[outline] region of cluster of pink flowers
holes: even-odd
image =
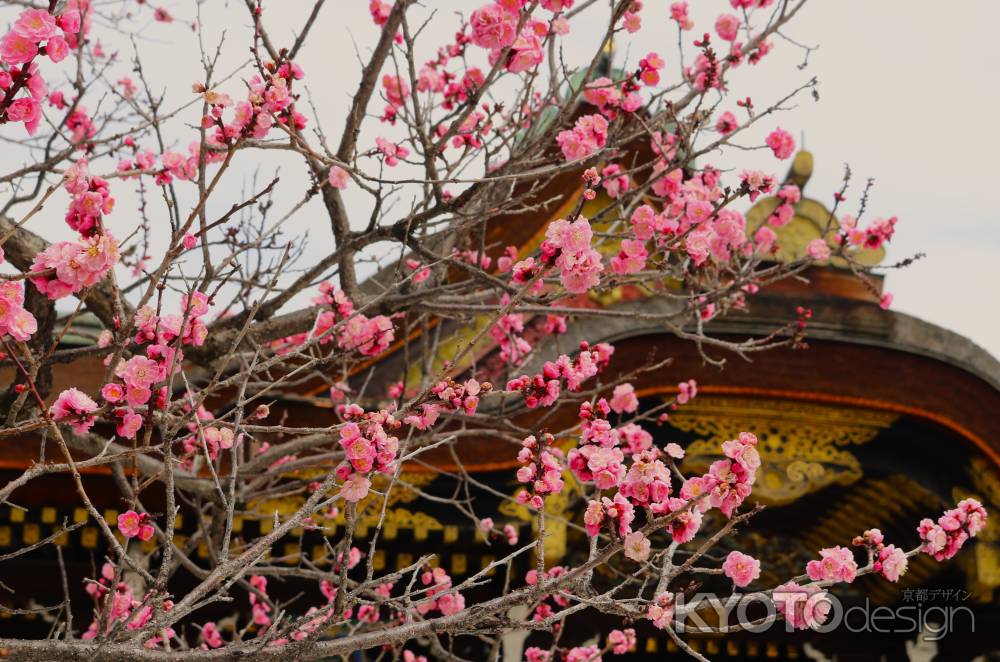
[[[657,214],[655,210],[649,205],[642,205],[635,210],[630,218],[630,224],[634,235],[640,240],[648,240],[654,237],[654,233],[672,231],[677,228],[667,226],[667,217],[662,214]]]
[[[670,470],[663,460],[663,455],[658,448],[650,448],[632,456],[633,462],[624,477],[620,492],[627,497],[636,505],[650,508],[653,513],[662,514],[676,511],[685,506],[679,499],[671,498]]]
[[[425,281],[430,277],[431,273],[430,267],[424,265],[418,260],[410,258],[405,261],[407,268],[414,272],[412,278],[412,282],[416,284]]]
[[[588,646],[581,646],[573,647],[563,653],[563,662],[602,662],[601,651],[596,645],[590,645]]]
[[[819,261],[823,261],[829,259],[831,252],[830,247],[826,240],[822,238],[818,238],[810,241],[807,246],[807,254],[812,258]]]
[[[430,61],[423,66],[418,74],[418,81],[417,88],[419,92],[433,94],[440,93],[443,97],[440,103],[442,110],[453,110],[462,104],[466,103],[472,94],[484,84],[485,76],[479,67],[468,67],[460,77],[444,70],[449,58],[462,52],[463,48],[458,44],[453,44],[447,49],[441,49],[439,59]],[[463,36],[458,35],[460,44]]]
[[[734,15],[730,14],[720,14],[716,20],[715,25],[715,29],[720,38],[726,41],[734,42],[738,37],[738,33],[741,23],[740,19]]]
[[[182,439],[182,444],[186,453],[195,454],[201,450],[203,442],[210,459],[215,460],[221,450],[229,450],[241,440],[235,434],[232,428],[211,426],[205,427],[198,433],[195,423],[190,423],[190,427],[195,428],[194,433]]]
[[[182,297],[180,314],[158,316],[152,307],[145,306],[137,311],[134,322],[135,333],[134,342],[140,345],[152,343],[147,349],[147,356],[161,362],[164,366],[169,365],[169,359],[174,356],[175,348],[170,346],[175,340],[180,339],[180,345],[202,346],[207,336],[207,326],[202,318],[209,312],[210,301],[207,295],[201,292],[193,292],[190,297],[186,295]],[[178,353],[178,361],[184,356]]]
[[[490,50],[500,50],[512,45],[517,35],[518,15],[499,3],[494,2],[483,6],[475,10],[470,17],[469,24],[471,31],[470,41],[475,45]]]
[[[101,576],[95,581],[87,582],[85,589],[95,600],[95,618],[87,629],[80,637],[84,640],[93,640],[100,634],[106,636],[122,624],[129,630],[140,630],[152,619],[154,606],[148,599],[140,600],[135,596],[131,587],[125,582],[115,582],[115,569],[109,562],[102,565]],[[173,628],[167,627],[143,643],[145,648],[154,648],[175,637],[176,633]],[[170,611],[174,606],[173,601],[166,599],[161,604],[164,611]],[[103,632],[100,631],[99,623],[103,623]]]
[[[619,274],[628,274],[640,272],[645,268],[648,256],[648,252],[643,241],[639,240],[622,239],[619,254],[615,256],[611,259],[611,268],[614,273]]]
[[[866,530],[861,536],[855,536],[852,545],[868,548],[872,559],[874,571],[879,573],[889,581],[896,582],[906,572],[908,565],[907,556],[903,550],[891,544],[884,544],[884,536],[879,529]],[[816,574],[810,571],[810,579],[833,579],[838,582],[837,577],[824,577],[827,573],[817,570]],[[853,581],[855,571],[850,569],[850,578],[843,581]],[[846,553],[841,555],[847,557]]]
[[[959,502],[956,507],[947,511],[935,522],[928,518],[922,520],[918,528],[918,532],[923,543],[922,551],[933,556],[938,561],[950,559],[957,553],[969,538],[974,537],[986,526],[987,514],[980,502],[969,497]]]
[[[87,160],[81,159],[70,167],[66,174],[64,184],[72,199],[66,217],[67,224],[81,235],[82,242],[60,242],[53,244],[35,256],[31,268],[31,272],[42,272],[30,279],[39,291],[54,300],[76,293],[99,282],[118,260],[118,244],[112,234],[104,230],[102,216],[111,212],[115,201],[110,195],[108,181],[89,174]]]
[[[700,93],[713,88],[722,89],[723,85],[721,63],[711,49],[706,48],[697,55],[692,65],[685,69],[685,74],[687,78]]]
[[[224,642],[220,631],[215,622],[209,621],[202,626],[201,633],[201,641],[202,639],[201,649],[204,650],[220,648]]]
[[[569,467],[579,481],[586,482],[593,482],[598,489],[605,490],[619,486],[625,476],[624,452],[618,447],[621,439],[619,431],[612,428],[607,418],[611,410],[607,401],[602,397],[594,406],[587,402],[581,404],[579,416],[581,420],[581,440],[579,445],[571,450],[568,456]],[[667,481],[667,489],[669,492],[669,475]]]
[[[586,85],[583,92],[584,99],[589,103],[597,107],[602,115],[609,120],[616,118],[619,110],[628,113],[632,113],[642,107],[643,99],[638,93],[640,86],[630,78],[624,81],[620,87],[607,77],[599,77]],[[659,81],[659,69],[665,65],[656,53],[651,53],[641,60],[638,74],[645,81]],[[575,148],[573,136],[567,135],[566,139]],[[592,142],[588,133],[582,131],[580,135]],[[597,151],[595,146],[592,151]],[[656,83],[646,83],[651,85]]]
[[[842,231],[841,240],[843,244],[858,247],[870,249],[877,249],[892,239],[894,233],[894,228],[897,222],[897,217],[886,219],[880,218],[876,219],[866,228],[860,228],[856,219],[849,215],[844,215],[839,222]]]
[[[252,620],[256,625],[265,627],[271,624],[271,619],[269,615],[271,608],[267,600],[268,596],[267,591],[267,581],[266,577],[258,575],[251,575],[248,581],[253,590],[248,593],[248,598],[251,606],[252,614]]]
[[[69,11],[58,19],[43,9],[26,9],[20,14],[11,31],[6,34],[0,42],[0,58],[9,65],[16,65],[28,63],[42,51],[55,62],[61,61],[68,53],[69,47],[65,37],[57,32],[57,29],[74,34],[79,30],[80,16],[78,11]]]
[[[721,263],[727,263],[738,250],[749,248],[745,231],[745,219],[741,213],[728,209],[723,209],[714,214],[711,210],[711,205],[689,204],[689,209],[706,214],[705,218],[696,220],[697,228],[688,234],[684,244],[685,249],[696,267],[702,265],[711,257]]]
[[[636,634],[635,630],[631,628],[623,630],[614,629],[608,634],[607,641],[612,653],[616,655],[625,654],[634,649],[636,645]]]
[[[431,391],[439,400],[435,402],[425,403],[420,406],[419,412],[410,413],[403,419],[403,423],[413,426],[420,430],[426,430],[435,423],[442,409],[452,411],[463,411],[470,416],[474,414],[479,404],[479,393],[493,389],[489,382],[480,382],[471,378],[462,384],[449,379],[440,381],[432,387]]]
[[[641,0],[632,0],[624,14],[622,20],[623,26],[629,34],[633,34],[637,32],[641,29],[641,18],[640,13],[643,7]]]
[[[661,56],[655,52],[651,52],[639,60],[638,78],[646,85],[651,87],[657,85],[660,81],[660,75],[659,70],[665,66],[665,62]]]
[[[801,198],[801,193],[799,188],[793,184],[789,184],[782,187],[776,194],[779,204],[769,216],[767,222],[770,226],[777,227],[781,227],[787,224],[794,217],[794,205],[798,203]]]
[[[202,118],[202,127],[216,130],[208,136],[208,142],[216,146],[224,146],[242,137],[264,138],[276,122],[300,130],[306,127],[306,117],[294,109],[295,98],[292,91],[294,81],[302,79],[305,73],[297,63],[285,62],[280,65],[270,62],[265,63],[266,77],[254,74],[248,82],[248,94],[246,99],[235,103],[228,94],[203,89],[205,101],[209,104],[209,114]],[[230,122],[223,121],[225,109],[233,107],[233,114]]]
[[[751,10],[757,8],[765,8],[773,4],[774,0],[730,0],[731,6],[735,9],[742,9]]]
[[[604,77],[599,77],[590,82],[584,87],[583,94],[584,99],[589,103],[597,107],[603,112],[607,106],[616,107],[621,103],[622,96],[619,89],[610,78]]]
[[[711,259],[724,265],[738,255],[750,255],[761,248],[747,240],[745,219],[742,214],[727,208],[721,208],[724,191],[720,184],[720,172],[708,166],[701,171],[684,181],[682,171],[675,169],[657,177],[653,184],[653,192],[665,199],[662,211],[658,212],[650,205],[642,205],[635,210],[630,219],[631,229],[637,240],[644,242],[655,238],[658,250],[677,251],[691,259],[691,265],[696,268],[705,264]],[[612,268],[618,273],[641,267],[648,252],[646,246],[622,241],[622,253],[612,260]],[[769,191],[774,179],[767,179],[767,185],[755,174],[744,173],[750,182],[748,186],[761,186],[757,193]],[[653,168],[656,173],[666,170],[667,158],[661,156]],[[661,151],[673,149],[661,138],[658,144]],[[762,228],[769,237],[773,243],[774,233],[766,228]]]
[[[799,585],[794,582],[788,582],[775,588],[772,594],[772,599],[778,610],[792,627],[796,629],[806,629],[821,625],[826,621],[831,608],[831,604],[824,591],[814,584]]]
[[[186,158],[180,153],[169,150],[164,152],[160,157],[162,167],[156,174],[156,184],[161,185],[166,185],[172,182],[174,178],[184,181],[191,181],[197,176],[200,157],[200,147],[198,143],[194,142],[189,144],[188,150],[189,154]],[[207,163],[219,162],[225,157],[221,151],[207,151],[204,156]]]
[[[908,565],[907,557],[904,551],[894,545],[890,544],[881,548],[878,553],[878,556],[874,563],[874,569],[878,572],[886,579],[895,583],[906,572]]]
[[[402,77],[390,74],[385,74],[382,79],[383,93],[388,102],[394,109],[403,105],[405,101],[410,95],[411,90],[408,84]]]
[[[769,193],[773,188],[775,184],[775,180],[773,176],[756,170],[744,170],[740,175],[740,179],[742,184],[747,190],[751,202],[755,202],[759,195]]]
[[[552,603],[557,607],[566,607],[571,603],[567,593],[572,592],[568,589],[563,589],[557,593],[545,595],[535,609],[532,618],[536,623],[552,616],[555,611]],[[535,569],[529,570],[525,576],[525,581],[528,586],[536,586],[542,581],[555,579],[566,574],[569,570],[564,566],[553,566],[541,574]],[[557,631],[560,626],[557,622],[553,627]]]
[[[627,454],[634,455],[642,452],[652,447],[652,435],[640,426],[634,423],[628,423],[616,429],[616,430]],[[683,457],[683,452],[678,445],[672,443],[667,445],[667,451],[669,455],[673,450],[679,451],[679,455],[675,457]]]
[[[646,614],[646,618],[651,621],[654,626],[660,629],[666,629],[670,627],[672,623],[674,614],[675,604],[674,594],[669,592],[664,592],[658,596],[649,606]]]
[[[114,373],[119,380],[105,384],[101,393],[103,399],[115,408],[112,414],[118,419],[117,434],[125,438],[133,438],[142,425],[144,419],[132,409],[148,404],[155,394],[157,407],[165,407],[168,397],[166,386],[159,386],[167,377],[172,365],[175,369],[184,356],[181,346],[201,346],[207,336],[207,326],[202,318],[209,312],[209,296],[196,291],[189,298],[186,294],[181,301],[182,314],[158,316],[150,306],[144,306],[135,313],[133,342],[140,346],[145,345],[145,352],[121,361],[115,368]],[[204,439],[214,460],[220,448],[230,448],[233,444],[233,430],[226,428],[205,428],[199,436],[197,423],[193,421],[187,424],[191,435],[181,440],[186,452],[193,453],[201,449]],[[211,420],[211,414],[201,408],[197,415],[200,420]]]
[[[78,105],[66,118],[65,125],[71,134],[70,138],[73,143],[79,144],[92,137],[97,133],[98,127],[92,119],[83,105]]]
[[[505,524],[502,529],[502,533],[508,544],[512,546],[517,544],[518,540],[518,533],[516,528],[511,524]],[[492,518],[487,517],[480,520],[479,527],[488,540],[490,536],[497,537],[497,535],[494,531],[495,522]]]
[[[686,404],[697,396],[697,383],[695,379],[690,379],[685,382],[678,383],[678,393],[676,397],[676,402],[679,404]]]
[[[410,154],[410,150],[402,144],[395,143],[379,135],[376,139],[377,152],[381,154],[383,160],[387,166],[392,167],[398,165],[401,159],[405,159]]]
[[[380,354],[388,348],[394,338],[394,330],[391,320],[382,314],[371,318],[359,313],[348,318],[338,339],[338,346],[343,349],[356,351],[365,356],[375,356]]]
[[[522,447],[518,454],[517,458],[521,465],[517,472],[517,479],[520,483],[529,484],[531,490],[520,490],[515,497],[519,503],[528,504],[537,509],[541,508],[544,503],[541,495],[559,493],[565,484],[562,478],[564,454],[554,443],[554,437],[547,433],[542,435],[540,440],[533,435],[529,436],[522,441]]]
[[[376,26],[383,26],[388,20],[392,7],[392,5],[382,0],[370,0],[369,9],[372,19]]]
[[[86,434],[95,422],[94,412],[98,409],[97,403],[84,393],[74,387],[61,392],[49,410],[49,413],[55,421],[69,424],[76,434]]]
[[[602,185],[610,198],[615,199],[619,198],[630,189],[630,180],[628,175],[624,173],[622,167],[617,164],[611,164],[602,169]]]
[[[446,571],[440,567],[422,572],[421,577],[421,583],[427,587],[425,591],[426,599],[417,604],[416,609],[421,614],[426,614],[435,609],[439,610],[442,615],[448,616],[462,611],[465,607],[465,599],[462,594],[452,589],[452,580]]]
[[[668,509],[674,515],[668,524],[667,529],[675,543],[681,544],[691,541],[699,530],[703,522],[703,512],[699,504],[693,504],[689,498],[670,498],[667,502]]]
[[[619,492],[613,498],[603,497],[599,500],[590,500],[584,514],[585,528],[589,536],[597,536],[605,522],[623,539],[632,533],[631,524],[635,517],[634,508],[627,498]]]
[[[858,567],[852,551],[848,548],[840,546],[820,550],[821,559],[808,561],[806,569],[807,574],[811,580],[816,581],[853,582],[856,576]]]
[[[548,25],[541,21],[532,20],[517,36],[510,46],[510,51],[504,62],[505,69],[512,73],[520,73],[534,69],[544,60],[544,52],[541,39],[548,31]],[[502,55],[502,50],[496,48],[489,53],[488,60],[491,65],[495,65],[500,59]]]
[[[545,58],[541,40],[552,30],[558,34],[568,33],[568,24],[561,16],[548,23],[525,15],[520,32],[517,27],[521,21],[520,13],[526,4],[526,0],[498,0],[474,10],[469,21],[470,34],[467,39],[473,44],[489,51],[488,60],[494,66],[508,48],[503,66],[511,73],[521,73],[537,67]],[[559,12],[563,7],[572,6],[572,0],[547,0],[541,4],[550,11]]]
[[[386,350],[394,339],[394,329],[391,320],[382,314],[370,318],[362,313],[354,313],[354,306],[344,293],[328,282],[324,282],[319,286],[320,294],[312,300],[317,305],[331,308],[321,312],[311,332],[297,334],[280,339],[271,343],[271,347],[279,354],[287,353],[313,338],[318,338],[319,344],[327,344],[336,339],[338,348],[349,351],[356,351],[366,356],[375,356]],[[340,333],[335,336],[329,332],[339,321],[343,321]]]
[[[778,127],[767,136],[766,141],[767,146],[771,148],[776,158],[781,159],[788,159],[794,152],[796,144],[794,139],[790,133]]]
[[[526,405],[530,408],[551,406],[560,395],[563,379],[569,391],[578,391],[583,382],[597,374],[606,367],[615,348],[606,343],[598,343],[592,347],[584,341],[580,345],[580,352],[574,360],[563,354],[554,362],[549,361],[544,364],[541,372],[532,377],[521,376],[507,382],[506,391],[520,391],[524,396]]]
[[[71,47],[75,47],[77,34],[81,28],[81,15],[76,2],[71,2],[59,17],[55,17],[46,10],[33,8],[24,10],[15,22],[12,28],[0,41],[0,63],[6,67],[0,70],[0,123],[7,121],[24,123],[29,135],[34,135],[41,120],[41,100],[46,95],[46,85],[34,60],[40,54],[44,53],[54,62],[59,62],[67,56]],[[23,89],[29,92],[28,96],[17,97],[18,92]]]
[[[31,266],[31,272],[44,272],[30,279],[39,291],[53,300],[65,297],[97,284],[115,264],[118,258],[118,243],[109,231],[101,235],[94,235],[81,242],[60,242],[53,244],[36,255]]]
[[[733,132],[739,127],[739,123],[735,116],[731,111],[725,111],[719,115],[715,128],[719,133],[724,135]]]
[[[18,281],[0,281],[0,336],[7,335],[18,341],[27,341],[37,330],[37,321],[33,315],[24,308],[24,285]],[[2,261],[2,253],[0,253],[0,261]]]
[[[484,270],[489,270],[493,262],[493,258],[485,253],[480,254],[477,249],[461,250],[454,249],[452,252],[451,258],[457,260],[479,267]]]
[[[731,517],[733,512],[751,492],[757,470],[761,463],[759,454],[756,448],[758,439],[752,433],[742,432],[736,440],[729,440],[722,444],[723,453],[728,459],[713,462],[708,473],[699,477],[693,477],[686,480],[680,492],[682,498],[690,500],[707,493],[709,496],[699,500],[698,508],[704,512],[711,507],[718,507],[726,517]]]
[[[145,173],[156,173],[155,181],[157,185],[166,185],[171,183],[174,178],[187,181],[194,179],[197,175],[201,152],[199,142],[191,142],[188,147],[189,156],[185,157],[180,153],[168,150],[160,156],[161,166],[158,170],[156,164],[157,156],[151,149],[141,149],[132,136],[127,136],[123,142],[125,147],[131,150],[133,155],[131,158],[122,158],[117,165],[117,171],[130,179]],[[224,159],[224,152],[212,150],[205,153],[204,157],[208,163],[217,162]],[[217,103],[222,95],[214,93],[205,93]]]
[[[746,587],[753,581],[759,578],[760,574],[760,561],[750,556],[738,551],[732,551],[727,556],[722,567],[724,574],[732,580],[735,586],[740,587]]]
[[[165,379],[167,374],[167,367],[160,362],[146,356],[136,355],[121,363],[115,370],[115,375],[122,380],[124,387],[124,399],[130,406],[137,407],[145,404],[150,400],[154,386]],[[122,400],[120,393],[121,387],[116,383],[112,383],[105,386],[101,393],[108,402],[116,403]]]
[[[615,387],[612,397],[609,403],[611,410],[619,414],[636,412],[639,402],[633,385],[629,383],[624,383]]]
[[[328,174],[328,181],[331,187],[342,190],[347,188],[349,180],[349,175],[347,171],[338,166],[332,166]]]
[[[366,497],[371,483],[366,476],[374,471],[390,475],[394,470],[400,441],[386,430],[396,430],[401,425],[386,411],[366,413],[355,405],[350,405],[345,410],[344,416],[347,421],[340,431],[340,445],[344,450],[346,461],[338,466],[336,470],[338,476],[343,482],[341,494],[347,501],[357,502]]]
[[[670,9],[671,19],[677,23],[680,30],[689,30],[694,27],[694,22],[690,18],[688,14],[688,7],[687,2],[675,2],[670,5]]]
[[[567,291],[574,293],[585,293],[598,284],[603,267],[600,253],[591,247],[593,234],[589,221],[583,217],[578,217],[574,222],[558,219],[550,223],[546,230],[546,238],[541,247],[541,262],[547,266],[554,266],[560,270],[560,281]]]
[[[519,313],[508,313],[501,316],[490,330],[491,337],[496,340],[500,348],[500,359],[513,365],[519,365],[532,349],[532,346],[523,336],[525,330],[524,315]],[[509,295],[504,294],[499,305],[504,308],[509,302]]]
[[[111,197],[108,180],[89,174],[87,159],[80,159],[68,169],[64,179],[64,188],[73,196],[65,219],[68,225],[84,237],[90,237],[101,232],[103,215],[109,214],[114,207],[115,199]]]
[[[561,131],[556,138],[558,144],[567,162],[587,158],[605,146],[607,142],[608,122],[601,114],[592,114],[580,117],[575,123],[573,128]]]
[[[120,514],[117,519],[117,525],[120,532],[127,538],[137,538],[142,541],[147,541],[151,539],[155,533],[154,528],[149,522],[149,515],[146,513],[139,514],[133,510],[129,510],[124,513]]]

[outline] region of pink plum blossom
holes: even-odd
[[[733,551],[728,554],[725,560],[722,567],[724,574],[732,580],[735,586],[740,587],[745,587],[760,576],[760,561],[750,556],[737,551]]]
[[[853,552],[848,548],[838,546],[820,550],[821,560],[810,560],[807,565],[807,575],[814,581],[831,581],[852,583],[857,573],[857,564],[854,559]]]
[[[371,483],[365,476],[358,474],[353,474],[342,484],[340,494],[346,500],[352,502],[357,502],[363,499],[368,493],[370,489]]]
[[[613,396],[610,402],[611,409],[617,413],[630,413],[635,412],[639,404],[634,388],[631,384],[619,384],[614,390]]]
[[[93,413],[98,409],[98,405],[87,395],[75,388],[70,388],[61,393],[48,411],[55,421],[68,423],[77,434],[86,434],[94,423]]]
[[[644,562],[649,558],[651,544],[648,538],[641,532],[635,531],[626,536],[624,540],[624,555],[630,559],[639,562]]]
[[[821,625],[826,621],[831,607],[830,602],[825,593],[818,587],[812,584],[801,586],[791,581],[774,588],[772,598],[778,610],[792,627],[796,629],[806,629]]]
[[[795,147],[795,141],[791,134],[781,128],[777,128],[769,134],[766,140],[766,144],[771,148],[775,156],[780,159],[787,159],[794,153]]]

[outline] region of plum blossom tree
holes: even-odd
[[[25,163],[0,177],[13,192],[0,209],[0,343],[13,380],[2,396],[4,443],[38,443],[39,460],[0,490],[3,503],[42,475],[63,475],[100,531],[106,556],[84,589],[94,608],[91,623],[73,622],[68,598],[55,606],[52,637],[3,641],[11,659],[317,659],[367,651],[389,660],[455,659],[454,642],[472,641],[495,660],[514,630],[552,631],[549,645],[523,651],[531,662],[597,660],[635,647],[634,622],[649,621],[697,658],[674,628],[683,578],[722,574],[740,589],[757,581],[767,560],[732,551],[721,564],[710,550],[759,511],[751,496],[761,457],[749,432],[721,445],[723,457],[702,475],[682,475],[678,443],[656,444],[646,427],[697,397],[697,384],[680,374],[675,399],[644,410],[629,375],[614,370],[615,346],[589,338],[556,352],[526,330],[538,320],[547,337],[563,336],[581,319],[640,314],[589,305],[588,295],[633,285],[670,304],[646,317],[695,345],[707,363],[803,342],[808,310],[767,336],[736,342],[711,336],[704,323],[750,305],[758,289],[835,256],[865,281],[867,270],[854,256],[891,240],[896,218],[864,220],[863,208],[811,244],[802,259],[775,264],[776,228],[788,222],[800,192],[768,171],[795,151],[795,140],[774,119],[785,102],[816,87],[810,80],[765,107],[729,95],[729,82],[741,67],[760,66],[806,0],[729,0],[710,29],[699,36],[684,1],[669,8],[682,49],[608,65],[605,45],[650,28],[640,0],[497,0],[446,18],[411,0],[370,0],[371,24],[355,26],[367,49],[342,127],[327,126],[308,93],[330,82],[299,55],[339,4],[315,0],[292,37],[268,32],[269,14],[286,8],[260,0],[228,3],[233,22],[252,28],[209,47],[210,27],[137,2],[5,2],[9,26],[0,43],[0,133],[26,150]],[[984,527],[986,511],[968,498],[936,519],[919,522],[920,547],[903,551],[873,529],[817,554],[799,576],[755,592],[797,629],[823,623],[828,605],[814,597],[868,573],[896,582],[916,553],[947,560]],[[427,461],[431,452],[451,452],[459,470],[439,471],[456,485],[452,499],[435,498],[433,507],[454,509],[498,551],[491,566],[459,582],[427,555],[398,570],[377,572],[373,564],[391,495],[403,489],[401,467]],[[478,486],[453,449],[486,438],[516,460],[517,493],[503,497],[532,512],[538,526],[530,537],[474,503]],[[203,70],[187,72],[194,88],[162,93],[144,70],[139,39],[129,60],[107,49],[125,19],[150,23],[133,34],[196,43]],[[590,548],[581,562],[559,567],[546,558],[546,503],[572,487],[579,505],[573,526],[589,534]],[[487,230],[517,215],[547,208],[555,186],[570,203],[534,246],[494,245]],[[318,426],[274,415],[274,403],[318,380],[329,392],[329,416]],[[325,556],[288,568],[269,561],[270,547],[303,526],[324,533]],[[255,536],[237,538],[233,525],[261,494],[296,495],[297,505]],[[762,170],[729,171],[706,162],[763,127]],[[86,357],[104,366],[99,388],[53,390],[53,372]],[[105,522],[82,471],[102,468],[114,478],[123,513]],[[608,627],[594,644],[563,643],[561,624],[581,611],[601,614]],[[737,205],[772,193],[781,200],[767,223],[751,232]],[[378,393],[362,377],[395,347],[406,362]],[[88,346],[70,349],[59,343],[86,311],[102,325]],[[254,173],[262,157],[285,157],[294,176],[260,183]],[[562,45],[573,38],[595,46],[589,59],[567,62]],[[580,19],[606,12],[603,35],[576,35]],[[476,360],[485,345],[499,352],[503,368],[490,374]],[[175,537],[185,511],[204,523],[189,541]],[[234,47],[250,57],[232,72],[220,70],[221,55]],[[475,605],[466,596],[498,574],[506,579]],[[284,598],[273,586],[295,580],[310,591]],[[43,207],[65,209],[64,222],[43,227]],[[453,37],[434,44],[425,28],[446,24]],[[317,522],[340,514],[346,525],[329,533]],[[357,529],[363,510],[376,514],[373,530]],[[610,588],[594,578],[609,568],[619,580]],[[708,512],[721,512],[722,526],[707,531]],[[124,210],[115,198],[136,200],[136,210]]]

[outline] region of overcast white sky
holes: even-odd
[[[946,3],[905,0],[812,0],[786,32],[800,43],[819,45],[806,70],[797,69],[803,51],[779,39],[765,67],[739,69],[731,79],[734,97],[751,94],[760,108],[814,75],[820,79],[820,102],[803,98],[795,108],[762,127],[759,139],[776,123],[804,140],[816,159],[815,171],[805,193],[825,202],[839,185],[845,161],[851,165],[858,185],[868,176],[877,179],[869,208],[871,215],[896,215],[901,219],[889,251],[890,262],[922,251],[927,257],[908,269],[888,274],[886,286],[895,296],[894,308],[959,332],[1000,357],[1000,315],[996,288],[1000,277],[1000,167],[1000,134],[992,125],[997,112],[1000,53],[993,45],[1000,18],[1000,1],[976,0]],[[354,47],[366,54],[378,37],[367,11],[368,0],[328,0],[311,38],[299,59],[326,132],[336,133],[359,76]],[[199,78],[197,43],[191,31],[176,25],[151,27],[140,47],[149,76],[171,91],[167,105],[190,99],[190,84]],[[647,0],[643,15],[647,28],[630,45],[620,44],[617,57],[633,63],[651,49],[667,58],[667,75],[677,76],[676,29],[667,19],[669,0]],[[225,65],[231,66],[247,56],[249,25],[241,0],[207,0],[201,14],[210,41],[227,30]],[[265,0],[265,23],[280,44],[302,23],[312,0]],[[424,7],[439,11],[422,38],[429,49],[449,39],[457,26],[454,10],[469,12],[482,2],[462,0],[424,0]],[[607,9],[601,3],[586,12],[565,45],[567,61],[574,61],[589,49]],[[726,0],[689,0],[696,27],[684,36],[688,42],[712,27],[716,14],[730,8]],[[709,161],[721,165],[742,167],[751,164],[783,174],[788,162],[777,163],[767,152],[735,153]],[[313,209],[305,222],[313,236],[329,240],[325,219]],[[194,19],[195,2],[159,2],[178,18]],[[106,48],[131,51],[125,38],[105,37]],[[283,161],[268,154],[256,163],[266,173]],[[368,218],[368,206],[364,199],[348,197],[349,205],[357,199],[359,224]],[[303,188],[284,174],[289,196],[298,196]],[[63,211],[46,211],[55,227]]]

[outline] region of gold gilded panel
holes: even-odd
[[[959,557],[959,561],[966,573],[970,590],[982,601],[989,602],[995,589],[1000,586],[1000,517],[995,516],[1000,509],[1000,477],[983,457],[974,457],[970,461],[967,471],[976,492],[972,493],[957,487],[952,490],[953,497],[956,502],[965,498],[975,498],[983,504],[989,514],[985,526],[975,541],[975,554]]]
[[[763,503],[773,505],[786,504],[832,484],[849,485],[863,476],[860,462],[847,448],[869,442],[898,418],[897,414],[785,400],[703,396],[671,415],[670,422],[675,428],[696,434],[698,438],[688,446],[682,470],[688,473],[704,473],[712,462],[722,459],[721,444],[745,431],[756,434],[762,463],[754,489],[754,497]]]
[[[570,487],[576,483],[568,471],[563,473],[566,481],[566,488],[561,493],[545,495],[545,538],[543,543],[547,565],[565,557],[567,549],[567,510],[571,501]],[[498,509],[501,514],[531,523],[533,535],[538,535],[538,518],[534,510],[511,499],[503,502]]]

